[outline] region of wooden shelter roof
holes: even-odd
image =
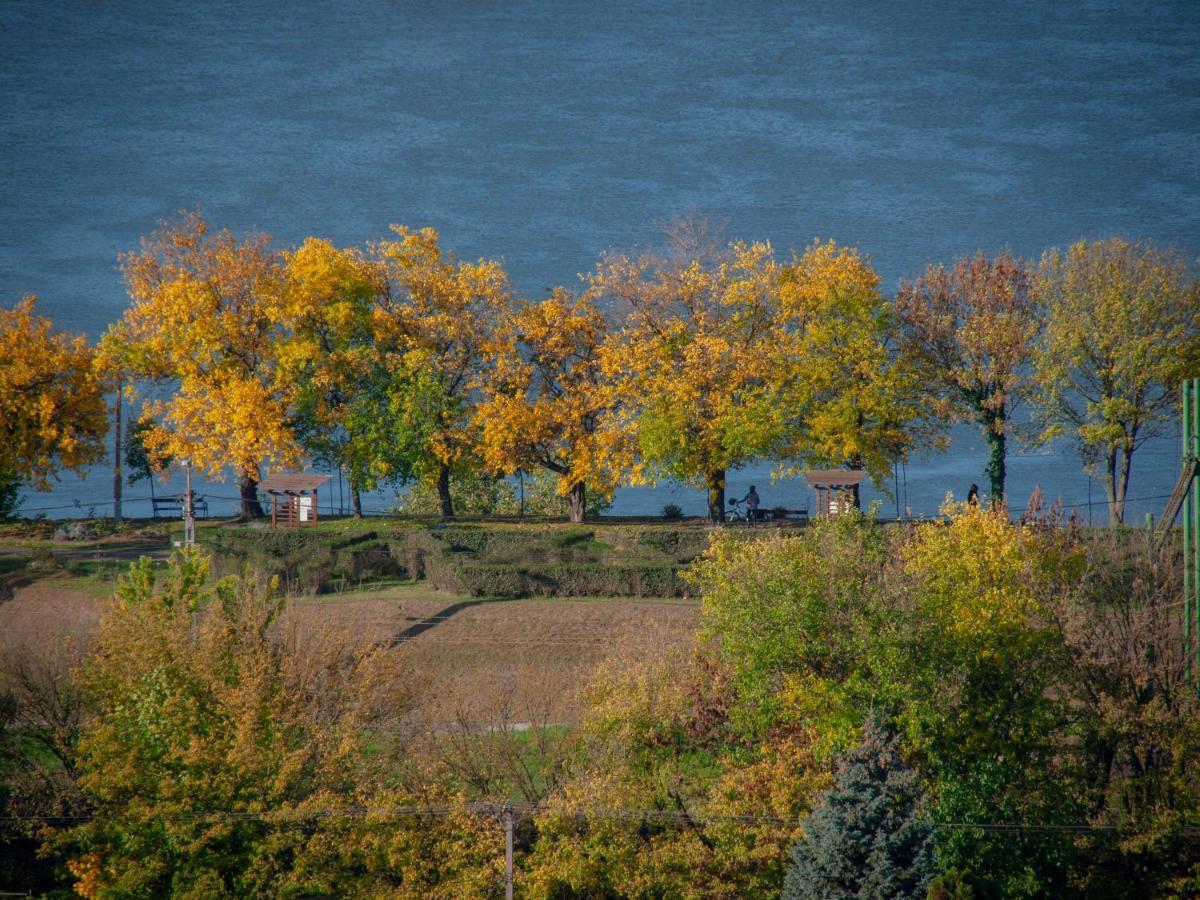
[[[810,470],[804,475],[809,487],[839,487],[857,485],[862,481],[866,473],[862,470],[836,469],[838,470]]]
[[[315,473],[276,473],[269,476],[259,483],[259,488],[270,493],[274,492],[299,494],[312,492],[330,480],[330,475]]]

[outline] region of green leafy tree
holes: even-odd
[[[505,320],[514,305],[507,274],[497,260],[463,261],[441,248],[438,233],[432,229],[413,230],[393,225],[394,238],[372,244],[370,258],[380,273],[382,289],[375,317],[376,339],[388,348],[389,364],[397,355],[406,371],[421,374],[422,384],[437,391],[419,391],[410,398],[405,392],[393,393],[393,413],[408,421],[432,421],[432,427],[421,429],[413,470],[418,478],[431,479],[437,487],[442,517],[455,515],[450,483],[452,472],[478,466],[478,429],[472,415],[477,382],[486,364],[486,356],[501,321]]]
[[[144,480],[148,480],[152,498],[154,494],[156,477],[172,464],[172,457],[162,456],[147,446],[146,436],[155,430],[155,423],[148,421],[139,421],[125,432],[123,444],[123,451],[127,482],[132,485]]]
[[[1044,254],[1036,281],[1036,297],[1044,308],[1045,328],[1034,359],[1037,407],[1043,441],[1064,435],[1075,441],[1085,459],[1098,459],[1107,494],[1110,525],[1122,524],[1133,455],[1147,441],[1169,429],[1178,406],[1179,381],[1200,371],[1200,291],[1182,256],[1142,243],[1113,238],[1094,242],[1081,241],[1063,250],[1055,249]]]
[[[21,494],[21,479],[10,469],[0,469],[0,519],[12,517],[18,510],[22,501]]]
[[[793,848],[783,893],[784,900],[832,900],[839,898],[924,898],[934,872],[933,855],[934,831],[924,812],[917,772],[907,766],[901,756],[899,738],[873,715],[864,726],[862,743],[841,758],[835,785],[824,794],[821,805],[807,818],[804,836]]]

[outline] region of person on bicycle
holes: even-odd
[[[739,503],[745,503],[747,521],[753,523],[757,518],[757,511],[760,504],[760,499],[758,494],[754,485],[751,485],[748,492],[745,497],[737,501]]]

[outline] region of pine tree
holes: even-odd
[[[837,898],[924,898],[933,873],[933,830],[917,808],[920,794],[916,773],[905,766],[899,751],[898,739],[879,718],[872,717],[865,723],[862,743],[841,758],[835,786],[825,793],[824,802],[808,817],[804,837],[792,848],[792,861],[785,880],[783,900],[801,900]]]

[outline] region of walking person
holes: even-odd
[[[751,485],[748,492],[745,497],[737,501],[740,503],[744,502],[746,506],[746,511],[747,521],[752,525],[757,519],[757,513],[760,503],[760,498],[754,485]]]

